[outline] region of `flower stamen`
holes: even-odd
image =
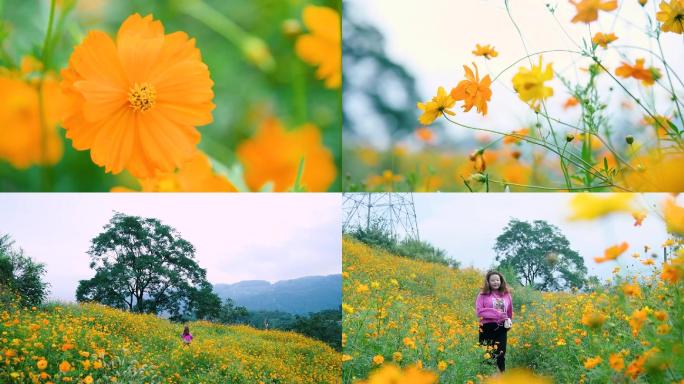
[[[154,88],[150,83],[144,83],[140,84],[136,83],[131,88],[129,92],[128,98],[131,108],[135,111],[145,112],[153,107],[155,103],[156,97],[156,92]]]

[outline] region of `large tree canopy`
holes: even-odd
[[[541,290],[563,290],[571,288],[583,288],[587,271],[583,258],[575,251],[570,248],[570,243],[558,228],[544,221],[537,220],[532,223],[516,219],[512,219],[497,240],[494,249],[496,253],[496,260],[500,262],[502,267],[511,267],[515,272],[521,284]]]
[[[211,287],[206,278],[206,271],[199,266],[195,260],[195,249],[193,245],[182,238],[176,230],[154,218],[144,218],[116,213],[102,232],[93,239],[88,253],[91,258],[90,268],[96,271],[94,278],[80,281],[77,291],[77,301],[94,301],[117,308],[144,313],[168,313],[173,319],[202,318],[216,314],[220,309],[220,299],[211,291]]]
[[[48,284],[41,279],[45,273],[45,265],[34,261],[30,257],[26,256],[21,248],[16,247],[14,242],[8,234],[0,235],[0,293],[7,293],[11,296],[17,295],[22,305],[32,306],[42,303],[46,298],[48,291]]]

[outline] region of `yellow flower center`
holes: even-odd
[[[135,83],[129,91],[128,99],[130,103],[131,108],[135,111],[145,112],[153,107],[155,103],[156,97],[156,92],[154,88],[151,84],[147,83],[143,83],[141,84]]]

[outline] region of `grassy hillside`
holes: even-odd
[[[642,276],[638,282],[616,275],[611,287],[590,294],[572,293],[540,293],[521,288],[513,292],[515,313],[514,326],[508,335],[507,367],[524,367],[553,378],[556,383],[679,383],[684,377],[684,364],[680,358],[683,349],[684,313],[681,275],[664,275],[654,268],[651,276]],[[404,367],[418,365],[437,374],[441,383],[481,383],[495,368],[482,363],[486,351],[477,345],[478,324],[474,309],[474,302],[483,278],[483,272],[470,269],[457,270],[442,266],[399,257],[370,248],[346,237],[343,242],[343,308],[345,312],[343,326],[343,382],[347,384],[366,377],[376,368],[393,363]],[[681,255],[674,265],[682,272]]]
[[[226,326],[203,322],[189,323],[195,341],[189,346],[184,346],[179,339],[183,326],[149,315],[136,315],[97,305],[65,305],[21,310],[13,309],[0,311],[0,363],[0,383],[56,382],[93,383],[117,382],[122,383],[318,383],[340,383],[340,355],[323,343],[292,333],[276,331],[260,331],[244,326]]]

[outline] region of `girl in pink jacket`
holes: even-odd
[[[189,330],[189,326],[186,325],[181,336],[183,342],[185,346],[189,345],[192,342],[193,338],[193,337]]]
[[[511,295],[504,278],[499,272],[493,271],[489,271],[486,275],[483,287],[477,297],[475,306],[477,315],[480,321],[479,340],[481,345],[493,346],[492,358],[495,358],[498,369],[502,372],[505,370],[505,357],[507,337],[507,332],[511,326],[513,316]]]

